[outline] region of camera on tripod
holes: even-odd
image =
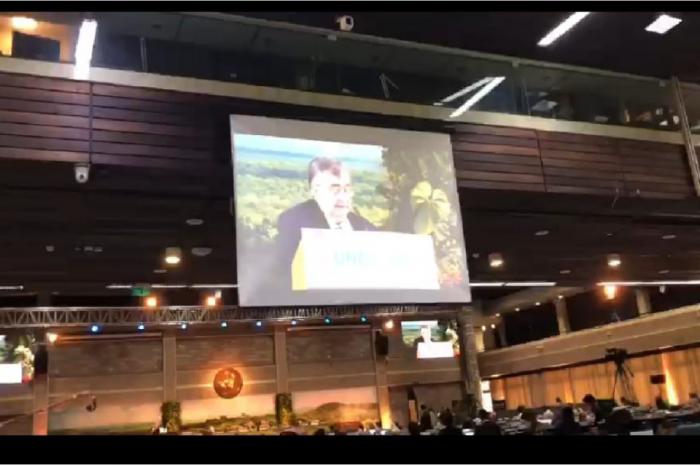
[[[616,365],[620,366],[624,364],[628,357],[628,353],[626,349],[614,348],[606,349],[606,353],[605,357],[606,361],[613,361]]]

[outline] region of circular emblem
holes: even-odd
[[[241,391],[243,384],[242,377],[239,372],[232,368],[226,368],[217,372],[214,378],[213,387],[218,396],[222,398],[229,399],[236,397]]]

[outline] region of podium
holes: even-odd
[[[293,291],[330,289],[341,290],[367,290],[371,289],[400,290],[440,290],[439,277],[432,237],[426,235],[370,231],[350,231],[302,228],[299,245],[292,263],[292,287]]]

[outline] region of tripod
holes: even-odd
[[[635,376],[624,360],[614,362],[616,367],[612,394],[612,399],[615,400],[615,393],[618,383],[620,383],[622,397],[630,401],[636,401],[631,379]]]

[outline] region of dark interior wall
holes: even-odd
[[[633,289],[626,287],[618,287],[616,297],[610,300],[605,297],[601,288],[581,294],[567,298],[567,308],[572,332],[585,329],[634,318],[638,316],[636,300]]]
[[[651,287],[647,288],[650,298],[652,309],[654,312],[658,312],[695,304],[700,303],[700,287],[690,286],[667,286],[662,293],[659,287]]]
[[[517,312],[504,315],[504,319],[506,330],[506,336],[508,345],[514,345],[553,336],[558,334],[558,327],[555,308],[552,303],[544,303],[539,306],[534,306]],[[487,328],[487,332],[491,331]]]

